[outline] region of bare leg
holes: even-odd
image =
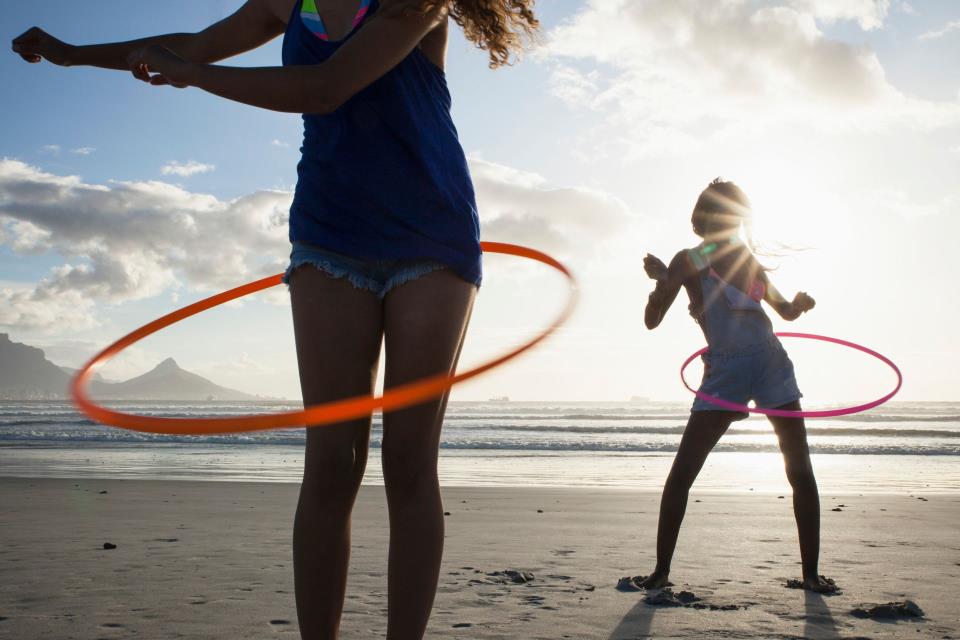
[[[659,588],[667,584],[672,560],[688,499],[688,494],[708,455],[737,415],[732,412],[711,410],[692,412],[681,441],[672,467],[665,484],[661,500],[657,539],[657,563],[654,572],[637,586],[648,589]]]
[[[371,420],[369,416],[362,419],[307,430],[304,475],[294,525],[293,545],[295,586],[298,617],[302,638],[309,640],[331,640],[337,637],[343,605],[350,551],[350,514],[365,468]],[[372,393],[382,339],[382,305],[373,293],[356,289],[347,280],[331,278],[307,264],[297,269],[291,277],[290,288],[299,369],[304,405],[310,406],[341,398]]]
[[[818,565],[820,534],[820,510],[818,490],[810,458],[804,420],[800,418],[769,417],[778,438],[781,451],[784,458],[787,477],[793,490],[793,506],[798,529],[801,555],[804,587],[817,592],[827,592],[836,590],[835,586],[819,578]],[[801,406],[798,400],[777,409],[800,411]]]
[[[447,399],[446,395],[421,405],[385,414],[382,458],[390,521],[388,588],[388,640],[419,640],[425,631],[436,591],[444,541],[443,511],[437,474],[439,438]],[[464,337],[476,291],[475,286],[462,280],[448,270],[440,270],[398,287],[388,294],[385,301],[386,388],[393,387],[425,377],[454,371]]]

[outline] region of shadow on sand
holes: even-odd
[[[806,591],[805,596],[804,636],[812,640],[829,640],[841,637],[824,597],[818,593]]]
[[[652,621],[658,607],[646,605],[643,599],[645,594],[640,592],[640,599],[632,609],[628,611],[618,625],[611,633],[608,640],[642,640],[651,637],[650,632]]]

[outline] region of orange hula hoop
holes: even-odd
[[[557,330],[572,315],[578,300],[577,282],[571,271],[563,264],[545,253],[524,246],[495,242],[481,242],[482,252],[510,255],[545,264],[564,275],[569,285],[569,295],[565,306],[548,327],[526,343],[469,370],[451,375],[439,374],[389,389],[381,396],[361,395],[307,408],[301,411],[220,418],[174,418],[143,416],[115,411],[96,404],[89,398],[87,387],[94,370],[129,346],[148,336],[187,318],[225,303],[280,284],[282,274],[273,275],[212,296],[165,315],[131,332],[104,349],[79,370],[71,382],[70,392],[75,405],[81,412],[99,423],[135,431],[162,434],[199,435],[219,434],[307,426],[311,427],[331,424],[368,415],[379,409],[387,412],[415,405],[440,395],[459,383],[478,376],[504,364],[538,345]]]

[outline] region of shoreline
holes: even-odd
[[[302,474],[303,446],[216,445],[86,446],[37,446],[33,443],[20,446],[0,445],[0,476],[24,478],[60,478],[250,482],[299,484]],[[452,487],[547,487],[622,488],[628,490],[661,491],[675,452],[549,452],[497,450],[440,450],[439,466],[441,485]],[[812,461],[822,492],[837,495],[881,494],[906,495],[913,493],[945,495],[960,492],[960,467],[955,456],[812,454]],[[741,493],[789,493],[780,453],[738,453],[718,451],[711,453],[694,488],[702,491]],[[363,485],[382,486],[379,449],[371,447]]]
[[[570,638],[624,640],[641,637],[791,637],[960,638],[960,613],[956,612],[954,592],[960,573],[960,495],[937,494],[926,497],[822,494],[822,571],[843,586],[844,594],[823,599],[782,586],[800,570],[790,499],[764,493],[692,492],[671,579],[711,604],[741,606],[739,610],[719,611],[653,606],[643,602],[643,594],[617,592],[617,579],[651,570],[659,492],[621,488],[444,487],[446,550],[428,638]],[[290,538],[298,487],[288,483],[0,478],[0,562],[6,578],[0,586],[0,636],[21,639],[55,637],[228,637],[232,638],[297,637],[292,582]],[[353,558],[343,621],[343,639],[382,637],[385,622],[387,517],[382,487],[363,486],[354,513]],[[916,600],[927,616],[917,621],[881,622],[851,616],[853,607],[906,599]],[[527,584],[502,583],[488,574],[509,569],[532,572],[535,578]],[[104,551],[104,541],[118,546]]]

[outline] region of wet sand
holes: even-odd
[[[844,589],[841,595],[823,597],[785,587],[786,580],[799,577],[799,558],[789,496],[765,493],[729,494],[693,493],[672,576],[674,593],[691,592],[703,607],[648,604],[645,593],[617,591],[620,577],[648,573],[653,567],[658,493],[610,489],[445,488],[447,542],[440,584],[428,638],[625,639],[654,637],[725,638],[960,638],[960,494],[823,496],[823,545],[821,569]],[[290,538],[298,487],[292,484],[0,478],[0,638],[243,638],[298,637],[293,597]],[[383,637],[385,625],[387,519],[382,487],[363,486],[354,515],[353,556],[341,637],[360,639]],[[854,616],[853,609],[911,599],[926,613],[924,618],[881,620]]]

